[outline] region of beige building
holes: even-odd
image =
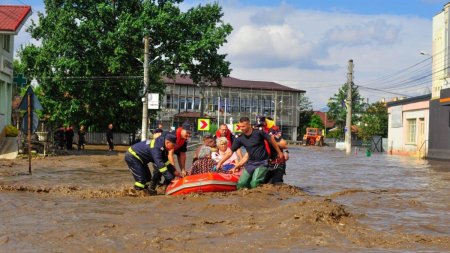
[[[162,107],[158,115],[158,121],[162,121],[165,126],[176,126],[181,125],[184,121],[188,121],[196,125],[198,117],[200,118],[202,92],[203,90],[203,98],[204,114],[202,118],[210,118],[215,123],[237,123],[240,117],[248,117],[253,121],[259,116],[273,117],[276,121],[276,124],[282,128],[285,138],[288,139],[296,140],[297,136],[297,128],[299,124],[299,112],[298,107],[300,98],[305,91],[292,88],[273,82],[255,81],[243,80],[230,77],[222,79],[222,88],[220,89],[212,85],[206,85],[202,86],[194,84],[189,77],[176,76],[175,80],[169,79],[165,79],[166,87],[165,96],[162,100]]]

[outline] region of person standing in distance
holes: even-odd
[[[78,133],[78,150],[84,149],[84,148],[86,141],[86,133],[85,126],[83,125],[81,125],[79,130]]]
[[[109,146],[109,151],[113,151],[114,150],[113,137],[113,124],[111,123],[108,125],[108,129],[106,131],[106,136],[107,142]]]

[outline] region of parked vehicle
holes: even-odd
[[[322,129],[318,128],[308,128],[306,129],[306,133],[303,137],[303,145],[310,145],[323,146],[324,140],[323,134],[322,133]]]

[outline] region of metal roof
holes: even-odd
[[[243,80],[231,77],[223,77],[222,80],[222,87],[231,88],[259,89],[262,90],[284,91],[288,91],[304,93],[306,91],[288,87],[275,82],[259,81]],[[177,76],[173,79],[165,77],[163,81],[167,84],[174,84],[195,85],[189,75],[175,75]]]
[[[31,13],[31,6],[8,5],[0,5],[0,32],[12,32],[16,33],[23,23],[25,22],[27,18]]]

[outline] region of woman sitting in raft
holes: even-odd
[[[203,145],[200,149],[198,155],[198,159],[192,164],[191,169],[189,173],[189,175],[201,174],[202,173],[214,172],[216,164],[216,162],[212,159],[211,158],[211,147]]]
[[[228,146],[228,141],[226,137],[221,137],[217,139],[217,143],[218,151],[213,153],[212,154],[212,159],[217,163],[228,153],[232,153],[231,157],[225,161],[223,163],[222,169],[223,173],[232,173],[232,169],[234,169],[237,163],[238,162],[236,153],[231,151],[231,150]]]

